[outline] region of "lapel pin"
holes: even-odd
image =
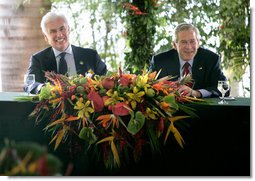
[[[199,70],[202,70],[204,68],[200,67],[199,66]]]

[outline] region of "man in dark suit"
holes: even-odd
[[[178,80],[187,73],[191,74],[193,81],[193,86],[182,85],[178,90],[180,93],[184,91],[188,96],[201,97],[218,97],[222,94],[217,90],[217,85],[219,80],[226,80],[226,78],[222,71],[220,67],[220,57],[215,53],[209,50],[199,47],[200,34],[197,28],[191,24],[183,23],[179,24],[175,30],[173,41],[173,46],[174,48],[166,52],[161,53],[152,57],[151,65],[150,67],[152,71],[161,71],[158,78],[170,75],[176,77],[171,80]]]
[[[42,31],[44,35],[45,41],[51,46],[39,52],[38,52],[31,56],[30,60],[30,64],[28,69],[27,74],[35,74],[35,83],[28,85],[25,84],[24,91],[29,92],[35,94],[39,93],[46,80],[44,75],[46,71],[52,71],[70,76],[77,74],[85,75],[89,71],[87,70],[92,70],[95,74],[102,75],[106,74],[107,68],[105,64],[101,59],[96,50],[91,49],[87,48],[78,47],[70,44],[69,40],[70,28],[68,22],[66,18],[63,14],[59,14],[54,12],[49,12],[42,18],[41,25]],[[64,66],[64,74],[63,72],[63,65]]]

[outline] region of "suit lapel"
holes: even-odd
[[[57,64],[55,56],[52,48],[50,48],[47,55],[45,56],[47,56],[46,60],[49,61],[47,63],[48,67],[47,68],[48,70],[57,72]]]
[[[173,52],[174,54],[174,56],[171,56],[171,55],[167,57],[173,57],[173,58],[167,61],[168,65],[166,65],[168,73],[168,75],[170,75],[176,77],[172,80],[178,80],[178,79],[180,76],[180,67],[179,58],[177,52]]]
[[[204,61],[205,61],[207,60],[203,60],[198,56],[199,52],[198,52],[196,56],[194,58],[192,69],[192,75],[193,79],[203,80],[204,78],[204,73],[205,69],[204,65]]]
[[[83,75],[85,74],[85,70],[84,66],[85,67],[84,63],[85,63],[84,59],[84,55],[82,58],[82,55],[80,51],[78,51],[78,50],[75,46],[71,45],[73,53],[75,63],[77,74],[81,74]]]

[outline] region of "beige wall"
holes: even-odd
[[[42,8],[44,8],[46,12],[50,8],[48,1],[42,0],[33,0],[22,4],[23,0],[1,0],[0,3],[0,91],[10,92],[23,91],[23,77],[28,67],[29,62],[29,58],[31,54],[36,52],[47,46],[45,41],[41,32],[40,25],[41,18],[44,13],[41,13]]]

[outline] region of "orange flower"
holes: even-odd
[[[167,110],[169,108],[169,104],[165,102],[161,102],[160,104],[162,109]]]
[[[97,118],[96,120],[100,121],[99,125],[100,124],[105,128],[107,129],[112,123],[113,127],[114,127],[116,124],[118,128],[118,124],[116,116],[113,114],[105,114],[107,115],[102,115]]]
[[[162,91],[163,91],[162,84],[163,86],[163,82],[159,82],[157,83],[152,85],[153,89],[157,90],[157,92]]]

